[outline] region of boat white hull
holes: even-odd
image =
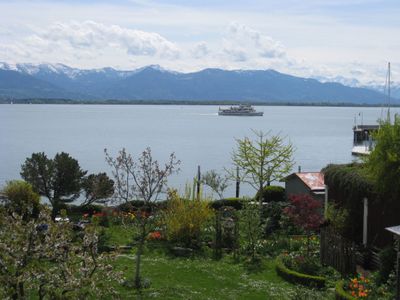
[[[263,112],[255,112],[243,113],[227,112],[220,111],[219,110],[218,115],[225,116],[263,116]]]

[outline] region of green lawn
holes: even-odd
[[[174,258],[148,251],[143,257],[143,277],[151,280],[151,287],[143,290],[143,299],[268,299],[334,299],[333,291],[316,291],[285,282],[276,274],[273,260],[264,260],[262,271],[257,272],[248,272],[242,263],[235,264],[229,257],[219,261],[201,258],[186,259],[182,258]],[[135,260],[132,255],[123,255],[118,258],[116,265],[118,269],[124,271],[125,276],[132,280]],[[133,289],[121,286],[118,289],[123,299],[138,299]]]
[[[230,255],[225,255],[223,259],[218,261],[211,259],[212,253],[206,254],[192,258],[175,258],[166,254],[165,245],[161,242],[152,242],[147,245],[147,249],[142,257],[142,277],[151,281],[150,288],[142,289],[141,299],[268,299],[334,299],[334,293],[331,289],[325,290],[312,290],[308,288],[286,282],[276,274],[274,260],[266,258],[263,260],[262,267],[257,271],[249,271],[243,263],[235,263]],[[133,227],[117,226],[106,227],[107,244],[115,246],[131,244],[134,236],[134,231]],[[132,282],[135,266],[134,249],[127,254],[121,254],[116,261],[116,269],[123,271],[124,276]],[[133,288],[118,285],[116,288],[122,299],[138,299],[138,295]]]
[[[131,226],[116,225],[108,227],[104,227],[105,232],[107,237],[107,245],[112,246],[122,246],[131,245],[133,241],[133,238],[136,234],[136,228]]]

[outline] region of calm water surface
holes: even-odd
[[[362,114],[364,124],[375,123],[381,116],[381,108],[315,107],[292,107],[280,106],[256,107],[264,112],[264,117],[237,117],[217,115],[218,106],[132,105],[0,105],[0,186],[8,180],[19,178],[20,167],[24,160],[34,152],[44,151],[50,157],[61,151],[67,152],[79,161],[82,167],[90,172],[111,171],[104,160],[104,148],[107,148],[112,155],[116,155],[118,150],[124,147],[133,155],[137,155],[146,147],[150,146],[156,158],[160,161],[166,160],[170,152],[175,152],[178,159],[182,161],[181,172],[170,179],[170,185],[184,190],[185,183],[191,182],[196,173],[197,165],[201,165],[202,170],[215,169],[222,172],[225,167],[231,167],[231,153],[235,146],[235,138],[252,137],[251,129],[267,131],[285,136],[296,146],[294,170],[300,165],[304,171],[318,171],[329,163],[347,163],[355,158],[351,156],[352,138],[352,128],[356,114],[360,123]],[[250,187],[243,187],[243,193],[250,195],[254,193]],[[232,196],[233,188],[225,195]],[[399,113],[399,107],[391,111]]]

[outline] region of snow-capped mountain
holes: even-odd
[[[341,76],[328,77],[320,76],[314,76],[313,78],[321,82],[335,82],[343,84],[343,85],[351,87],[364,88],[379,92],[380,93],[387,94],[388,92],[386,86],[380,82],[375,81],[371,81],[362,83],[358,80],[354,78],[349,78]],[[400,82],[391,82],[391,97],[400,99]]]
[[[64,98],[93,100],[100,99],[140,100],[222,101],[231,100],[238,101],[292,103],[306,102],[353,103],[379,103],[385,99],[385,95],[370,88],[361,87],[359,82],[355,79],[349,79],[339,76],[332,78],[305,78],[288,75],[272,70],[237,70],[231,71],[212,68],[190,73],[181,73],[167,70],[157,65],[153,65],[134,70],[123,71],[110,68],[83,70],[60,64],[14,64],[0,63],[0,97],[30,98],[34,97],[45,98]]]

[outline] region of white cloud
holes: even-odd
[[[130,29],[121,27],[117,25],[110,26],[92,21],[86,21],[84,22],[56,23],[43,32],[39,33],[33,37],[39,41],[54,43],[66,43],[73,48],[80,49],[103,49],[109,47],[115,47],[123,49],[130,55],[149,56],[165,57],[173,60],[179,56],[179,50],[177,46],[157,33]]]
[[[61,8],[52,21],[44,19],[39,22],[25,22],[24,27],[10,20],[0,20],[0,61],[38,63],[42,62],[61,63],[80,68],[95,68],[108,66],[124,69],[132,69],[151,64],[158,64],[168,69],[187,72],[213,67],[229,69],[274,69],[278,71],[300,76],[321,76],[333,78],[339,75],[351,78],[356,78],[363,82],[385,78],[380,69],[385,70],[385,60],[375,58],[377,52],[382,57],[393,57],[392,45],[385,42],[397,30],[391,29],[383,34],[380,28],[363,27],[338,23],[332,18],[311,18],[294,16],[286,19],[282,16],[246,11],[235,12],[207,11],[200,9],[162,7],[164,10],[148,7],[144,10],[121,10],[117,7],[107,6],[107,17],[92,17],[101,10],[96,5],[88,14],[92,20],[84,19],[84,14],[71,6],[63,6],[66,10],[67,17],[60,17]],[[400,81],[400,71],[394,62],[393,74],[396,81]],[[357,35],[356,46],[352,45],[352,36]],[[27,18],[18,18],[30,20],[29,10],[24,10]],[[342,32],[339,36],[335,36],[335,31]],[[374,35],[374,43],[369,43]],[[358,58],[361,64],[353,61]],[[357,50],[357,55],[352,54]]]
[[[106,61],[113,61],[113,56],[127,59],[132,56],[145,57],[150,57],[154,60],[161,59],[176,60],[180,55],[180,50],[177,45],[157,33],[131,29],[122,27],[117,25],[108,25],[92,21],[76,22],[60,22],[52,24],[47,29],[32,29],[33,32],[25,36],[1,44],[0,49],[0,60],[5,60],[13,62],[18,62],[30,60],[33,62],[41,62],[46,61],[68,63],[75,61],[74,65],[81,65],[87,63],[88,60],[96,60],[100,63]]]
[[[224,49],[225,53],[231,54],[240,61],[243,61],[250,56],[257,56],[267,58],[283,58],[286,54],[284,48],[280,42],[274,40],[270,37],[259,32],[245,25],[237,23],[232,23],[228,28],[227,36],[224,41],[225,44]]]
[[[195,59],[203,58],[208,55],[210,54],[210,50],[206,42],[202,41],[202,42],[197,43],[190,51],[192,55]]]

